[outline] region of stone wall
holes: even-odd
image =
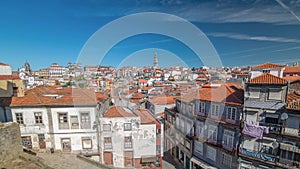
[[[19,157],[20,153],[22,153],[22,145],[21,140],[20,129],[18,124],[13,122],[8,122],[10,123],[0,123],[0,164],[5,162]]]

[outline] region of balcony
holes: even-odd
[[[300,163],[297,161],[292,160],[283,158],[279,158],[278,163],[277,161],[277,165],[287,168],[293,168],[297,169],[295,168],[300,168]]]
[[[285,128],[283,132],[283,134],[293,136],[298,136],[299,138],[300,134],[300,129],[289,128]]]
[[[274,163],[276,161],[276,157],[275,156],[263,153],[254,151],[253,150],[249,150],[241,148],[240,149],[239,153],[246,156],[252,157],[256,159],[260,159],[260,160],[272,162]]]
[[[282,125],[278,124],[268,123],[264,122],[260,122],[259,124],[260,126],[264,126],[269,127],[269,133],[278,134],[280,134],[281,133]]]

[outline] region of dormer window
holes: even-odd
[[[263,69],[262,72],[265,73],[270,73],[270,69]]]

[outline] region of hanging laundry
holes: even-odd
[[[261,139],[263,138],[263,133],[265,130],[265,128],[261,126],[256,126],[258,125],[251,124],[247,122],[246,123],[245,121],[244,126],[242,133],[256,138]],[[268,131],[267,129],[266,131]]]

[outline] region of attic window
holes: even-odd
[[[263,71],[262,69],[263,73],[270,73],[270,69],[263,69]]]

